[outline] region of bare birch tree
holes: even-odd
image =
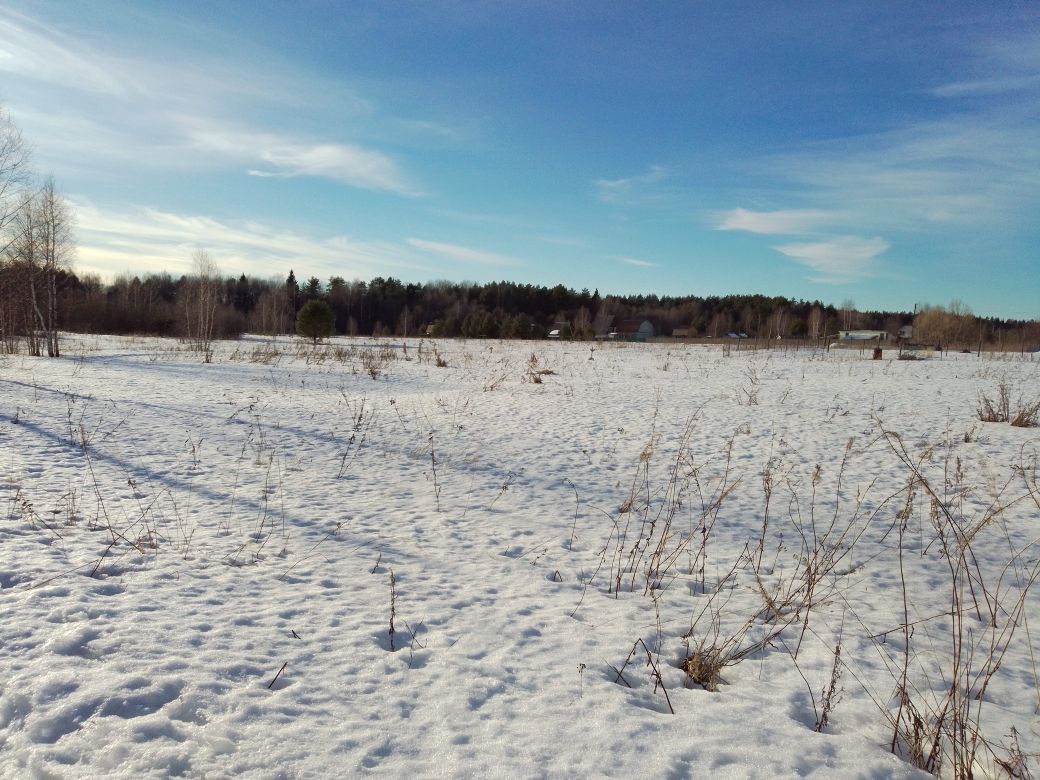
[[[63,196],[56,190],[53,179],[48,178],[33,202],[37,211],[39,255],[42,267],[42,293],[45,303],[42,311],[36,306],[47,347],[48,357],[60,357],[58,330],[59,318],[57,298],[57,282],[60,271],[65,270],[69,267],[74,249],[71,212]]]
[[[28,184],[31,178],[29,163],[29,149],[16,125],[12,122],[7,111],[0,107],[0,282],[0,341],[0,350],[11,352],[17,350],[17,339],[23,327],[25,302],[22,287],[23,280],[18,272],[11,250],[15,237],[14,220],[29,198]]]
[[[20,308],[20,328],[26,340],[26,348],[31,356],[42,356],[41,335],[44,324],[44,318],[39,303],[38,286],[41,282],[42,250],[40,243],[39,209],[35,199],[29,199],[15,214],[11,222],[11,235],[8,252],[21,295]]]
[[[0,236],[29,197],[27,186],[31,179],[31,172],[29,164],[29,149],[16,125],[12,121],[7,111],[0,107]],[[7,238],[0,245],[0,250],[4,250],[11,239]]]
[[[9,259],[11,275],[20,294],[21,325],[30,355],[41,356],[45,344],[48,357],[60,357],[60,350],[58,331],[59,317],[57,301],[57,282],[60,271],[68,266],[74,247],[72,236],[70,211],[63,197],[58,193],[52,180],[48,179],[43,185],[14,215],[9,227],[10,241],[6,253]]]
[[[847,298],[841,303],[842,327],[843,330],[850,330],[854,328],[857,323],[857,315],[854,300]]]
[[[807,326],[807,330],[809,338],[814,340],[820,338],[822,334],[823,313],[819,306],[813,306],[809,314]]]
[[[212,343],[214,336],[217,312],[220,298],[220,286],[219,269],[206,250],[199,247],[192,255],[192,274],[185,284],[181,292],[180,313],[183,334],[191,349],[202,354],[207,363],[212,359]]]
[[[278,287],[274,287],[263,292],[258,299],[250,319],[250,327],[255,331],[262,334],[275,336],[288,331],[289,311],[289,303],[284,290]]]

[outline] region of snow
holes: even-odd
[[[980,525],[971,541],[980,611],[964,607],[969,642],[989,645],[985,592],[1001,626],[1037,561],[1040,512],[1036,487],[1039,429],[978,422],[977,397],[1007,383],[1015,400],[1040,398],[1040,362],[1027,356],[954,355],[919,361],[869,360],[869,351],[741,350],[669,344],[338,339],[321,346],[255,337],[217,344],[210,364],[176,341],[67,335],[62,360],[0,357],[0,777],[311,777],[377,774],[404,776],[925,777],[890,749],[904,651],[904,583],[913,635],[907,675],[920,707],[942,698],[951,675],[951,575],[933,519],[935,504],[919,480],[907,500],[915,467],[959,523]],[[1023,752],[1040,752],[1037,669],[1040,591],[1027,590],[1002,665],[982,695],[981,730],[1002,758],[1013,726]],[[721,644],[734,635],[747,656],[723,669],[717,692],[688,682],[679,664],[698,643]],[[769,614],[764,596],[790,589],[813,548],[829,559],[810,607]],[[814,731],[839,644],[841,664],[826,727]],[[981,770],[996,771],[991,755],[978,751]],[[710,525],[703,559],[699,556],[702,522]]]

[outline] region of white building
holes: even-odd
[[[838,334],[839,341],[851,341],[876,342],[880,343],[889,341],[890,336],[886,331],[874,330],[840,330]]]

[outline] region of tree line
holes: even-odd
[[[284,279],[222,275],[215,260],[202,248],[193,253],[190,274],[123,275],[107,283],[95,275],[77,275],[71,264],[74,248],[71,210],[51,179],[40,179],[31,168],[27,145],[7,114],[0,108],[0,351],[17,352],[23,344],[30,355],[60,355],[59,331],[105,334],[133,334],[178,337],[207,355],[213,338],[234,338],[246,332],[274,335],[296,332],[300,313],[313,301],[323,313],[314,320],[315,305],[308,310],[306,335],[317,338],[327,332],[348,335],[492,338],[544,338],[553,329],[565,338],[592,339],[627,319],[650,320],[658,335],[709,339],[735,334],[761,339],[827,339],[839,331],[861,328],[897,332],[902,325],[915,325],[915,340],[946,345],[994,344],[1012,349],[1040,343],[1040,322],[977,318],[960,302],[908,312],[858,311],[850,299],[838,307],[820,302],[756,295],[695,296],[604,295],[594,291],[502,281],[479,284],[444,281],[412,283],[381,276],[365,281],[334,276],[325,281],[313,276],[301,282],[291,268]]]
[[[948,306],[925,306],[914,312],[860,311],[848,300],[839,307],[817,301],[794,300],[780,296],[746,295],[704,296],[608,295],[556,285],[552,287],[503,281],[479,284],[442,281],[410,284],[390,276],[365,281],[334,276],[324,282],[313,276],[300,283],[292,269],[285,279],[221,276],[205,250],[195,253],[192,273],[175,277],[168,273],[119,277],[107,284],[95,276],[80,277],[68,269],[58,272],[59,325],[63,330],[91,333],[178,336],[202,347],[213,338],[233,338],[245,332],[273,335],[295,333],[298,314],[311,301],[323,302],[331,312],[331,332],[340,335],[465,337],[470,338],[545,338],[550,330],[560,329],[565,337],[590,340],[626,319],[649,319],[659,335],[670,336],[679,330],[687,338],[719,338],[735,333],[761,339],[827,339],[843,329],[877,329],[895,334],[902,325],[915,325],[915,340],[946,345],[1003,344],[1007,347],[1040,341],[1038,322],[976,317],[957,300]]]

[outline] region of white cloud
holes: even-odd
[[[1004,228],[1013,225],[1033,225],[1040,202],[1040,126],[1035,119],[1040,108],[1040,36],[1028,33],[977,45],[956,68],[967,77],[938,86],[931,93],[957,105],[948,105],[934,118],[906,122],[887,131],[808,145],[797,151],[755,162],[756,166],[797,186],[800,199],[828,205],[838,203],[851,217],[847,225],[869,225],[871,230],[928,230],[937,226],[987,225]]]
[[[1010,28],[998,38],[974,42],[969,48],[964,62],[958,70],[975,76],[939,86],[932,94],[945,98],[974,97],[1037,89],[1040,85],[1040,36],[1035,25],[1026,24],[1017,29]]]
[[[1040,188],[1040,132],[1034,122],[1008,108],[1000,117],[958,117],[920,124],[868,138],[819,145],[800,153],[776,158],[766,163],[771,171],[786,177],[824,203],[841,203],[853,224],[870,224],[878,228],[911,230],[929,228],[937,224],[970,224],[1004,222],[1036,199]]]
[[[877,274],[876,258],[889,248],[889,244],[881,238],[868,238],[851,235],[818,242],[791,243],[773,247],[779,252],[814,271],[816,275],[810,277],[810,281],[829,284],[848,283],[873,276]]]
[[[209,36],[212,54],[194,48],[187,57],[185,52],[149,48],[145,56],[126,55],[94,34],[75,38],[26,15],[0,8],[0,73],[6,72],[33,80],[32,92],[41,93],[40,84],[61,88],[67,93],[89,93],[95,97],[120,99],[128,113],[142,111],[142,101],[150,108],[187,105],[215,107],[240,97],[269,104],[303,106],[332,101],[354,114],[368,114],[373,110],[370,103],[339,84],[322,80],[318,74],[293,74],[287,62],[278,62],[259,70],[255,62],[237,62],[224,51],[235,41],[212,28],[197,28],[195,32]],[[169,21],[159,15],[145,23],[143,10],[135,9],[142,25],[160,29]]]
[[[933,90],[933,94],[939,97],[949,98],[973,95],[984,95],[1030,89],[1040,86],[1040,76],[1035,75],[1000,77],[950,83],[941,86]]]
[[[652,268],[659,267],[657,263],[635,258],[627,257],[621,257],[619,259],[621,263],[641,268]]]
[[[425,252],[431,253],[451,261],[484,265],[494,265],[498,266],[517,265],[516,261],[504,255],[454,244],[431,241],[409,237],[406,242],[410,245]]]
[[[757,212],[740,209],[713,215],[719,229],[747,230],[768,235],[805,235],[821,227],[853,233],[925,232],[939,227],[951,232],[981,226],[1015,230],[1032,227],[1040,202],[1040,127],[1035,120],[1040,107],[1040,37],[1030,34],[978,46],[956,69],[967,77],[936,87],[931,94],[948,99],[968,98],[957,103],[957,111],[947,104],[935,118],[904,122],[882,132],[829,139],[747,162],[748,173],[786,181],[793,200],[809,206],[804,210]],[[836,203],[840,211],[830,212]]]
[[[829,284],[849,283],[876,275],[875,259],[889,248],[888,242],[881,238],[865,238],[853,235],[822,237],[815,241],[787,243],[772,248],[816,272],[808,279],[813,282]],[[821,210],[784,210],[768,212],[754,212],[739,208],[720,214],[716,230],[737,230],[766,235],[805,235],[813,232],[813,228],[825,223],[838,221],[844,218],[843,214]]]
[[[243,132],[232,128],[211,127],[188,131],[195,148],[208,152],[214,152],[227,158],[268,164],[272,169],[248,169],[250,175],[264,177],[293,177],[308,176],[325,178],[361,188],[412,196],[420,194],[409,182],[395,161],[382,153],[351,144],[323,143],[305,143],[281,137],[275,134]]]
[[[79,90],[124,98],[138,87],[132,79],[112,68],[109,59],[79,44],[56,31],[20,14],[10,11],[0,11],[0,71],[55,85],[74,87]]]
[[[421,193],[396,160],[380,151],[338,139],[312,138],[288,130],[269,131],[272,122],[256,121],[253,128],[221,116],[259,116],[275,106],[278,124],[285,124],[285,118],[317,111],[321,116],[320,126],[339,126],[372,113],[373,107],[338,84],[325,84],[316,76],[280,72],[270,68],[260,72],[248,62],[219,59],[218,55],[193,54],[189,60],[170,52],[149,58],[134,58],[76,40],[24,16],[0,9],[0,74],[15,75],[5,91],[18,122],[35,143],[46,165],[66,170],[76,169],[109,172],[113,160],[180,172],[240,163],[245,172],[265,177],[320,177],[358,188],[413,196]]]
[[[820,210],[783,210],[767,212],[756,212],[741,208],[737,208],[717,215],[716,229],[745,231],[758,234],[775,235],[803,234],[824,223],[833,221],[841,216],[837,213]]]
[[[180,273],[189,271],[192,251],[199,247],[207,248],[225,274],[284,275],[291,266],[301,274],[356,276],[367,278],[386,272],[387,267],[430,271],[406,248],[394,242],[365,241],[342,235],[319,239],[286,228],[255,222],[228,222],[201,215],[184,215],[147,208],[133,208],[121,211],[103,210],[83,202],[75,202],[79,248],[76,270],[111,276],[130,270],[135,273],[165,271]]]
[[[647,173],[635,176],[617,179],[600,179],[595,182],[600,200],[611,203],[621,202],[636,194],[642,189],[661,182],[667,177],[668,173],[664,167],[654,164]]]
[[[469,137],[469,133],[460,128],[429,120],[400,119],[393,122],[395,126],[410,134],[437,139],[448,144],[461,144]]]

